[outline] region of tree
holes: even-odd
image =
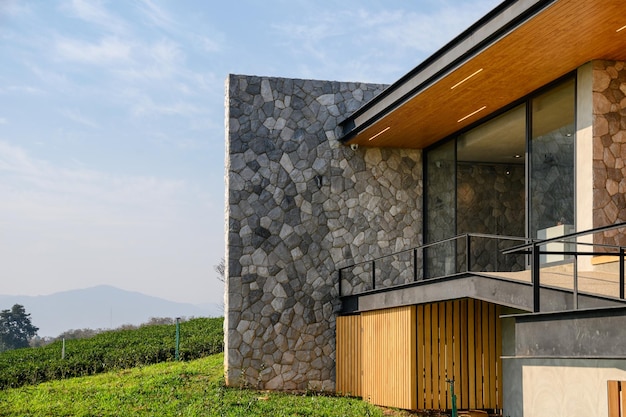
[[[217,279],[222,282],[225,282],[225,261],[224,257],[222,257],[217,265],[214,265],[214,269],[218,274]]]
[[[29,339],[35,336],[39,328],[31,324],[30,314],[26,313],[25,309],[22,305],[14,304],[11,310],[8,309],[0,311],[0,351],[20,348],[29,347]]]

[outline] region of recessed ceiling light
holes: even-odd
[[[460,81],[454,85],[450,88],[451,90],[454,89],[463,83],[467,81],[478,74],[483,71],[483,68],[482,68],[478,70],[464,79]]]
[[[384,133],[390,129],[390,126],[387,127],[381,131],[370,138],[369,137],[368,141],[372,141],[373,140]]]
[[[619,32],[625,29],[626,29],[626,25],[624,26],[623,26],[620,28],[615,31],[618,32]]]
[[[515,153],[514,158],[518,159],[522,157],[521,156],[520,154],[516,154]]]
[[[457,123],[459,123],[486,109],[486,106],[482,106],[482,107],[467,115],[457,121]]]

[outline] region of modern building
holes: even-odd
[[[622,416],[621,381],[626,381],[626,305],[624,301],[624,251],[626,236],[626,8],[622,0],[507,0],[402,78],[390,85],[229,75],[226,88],[226,216],[225,362],[227,383],[279,390],[326,390],[361,397],[376,404],[409,409],[452,409],[451,388],[455,390],[458,408],[483,410],[507,416]]]

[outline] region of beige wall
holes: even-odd
[[[576,230],[581,231],[593,228],[593,199],[589,197],[593,196],[593,161],[591,157],[593,153],[593,105],[592,95],[593,79],[592,64],[588,63],[577,70],[577,81],[576,124],[577,128],[576,137],[576,182],[575,186],[576,198]],[[591,270],[591,257],[579,257],[579,267],[583,270]],[[581,238],[583,242],[592,243],[592,235]]]
[[[505,359],[505,371],[509,379],[505,391],[517,391],[517,396],[505,398],[505,406],[503,415],[513,417],[527,416],[532,417],[555,417],[560,416],[575,417],[608,416],[608,402],[607,381],[612,380],[626,380],[626,359],[609,360],[605,359]]]

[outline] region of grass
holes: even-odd
[[[188,362],[169,362],[124,370],[119,370],[92,376],[67,379],[43,383],[39,385],[0,390],[0,416],[194,416],[251,416],[297,416],[344,417],[382,416],[390,414],[359,399],[327,396],[314,393],[295,395],[223,387],[223,353]]]

